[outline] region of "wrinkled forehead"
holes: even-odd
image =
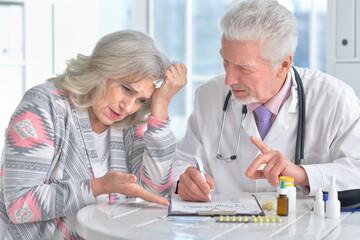
[[[223,36],[221,43],[220,53],[224,60],[226,60],[237,65],[244,66],[252,66],[263,62],[264,60],[261,55],[261,44],[257,41],[246,41],[230,40]]]
[[[136,94],[139,93],[140,97],[148,98],[150,99],[155,89],[155,86],[152,78],[146,78],[141,80],[135,81],[128,80],[128,76],[124,78],[118,79],[108,79],[106,84],[108,88],[109,89],[113,87],[121,85],[125,86],[131,90],[131,92]]]
[[[151,98],[152,95],[155,90],[155,86],[153,82],[153,78],[146,78],[139,81],[132,83],[129,84],[133,89],[143,97],[146,98]]]

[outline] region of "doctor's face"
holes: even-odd
[[[229,40],[223,36],[222,38],[220,54],[222,55],[224,68],[226,74],[225,81],[225,85],[230,87],[235,98],[237,100],[244,104],[248,104],[254,102],[265,103],[269,100],[280,90],[285,79],[280,78],[278,75],[278,68],[272,69],[269,61],[262,58],[260,52],[260,44],[255,41],[233,41]]]

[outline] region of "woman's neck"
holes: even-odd
[[[89,112],[89,116],[91,124],[92,129],[95,133],[99,134],[105,131],[108,127],[109,126],[105,124],[100,121],[90,109]]]

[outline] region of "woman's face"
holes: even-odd
[[[112,86],[104,96],[97,102],[92,106],[89,112],[91,122],[93,131],[100,133],[106,130],[108,126],[123,119],[127,116],[134,113],[140,109],[147,101],[149,101],[155,89],[152,78],[147,78],[135,83],[128,83]],[[108,87],[118,80],[114,79],[108,79],[107,84]]]

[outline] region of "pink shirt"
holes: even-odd
[[[290,95],[290,91],[289,90],[291,86],[291,75],[289,70],[285,83],[280,91],[272,98],[267,102],[263,105],[271,112],[272,112],[271,122],[273,123],[275,120],[279,111],[284,103]],[[248,109],[250,113],[254,111],[259,105],[262,105],[259,103],[252,103],[247,105]],[[257,122],[257,118],[255,113],[256,124]]]

